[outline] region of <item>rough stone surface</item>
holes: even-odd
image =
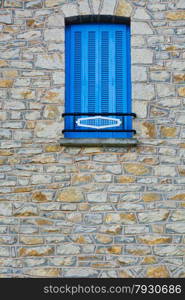
[[[184,262],[185,222],[185,169],[184,165],[185,151],[185,67],[184,38],[185,0],[136,0],[5,0],[0,2],[0,123],[0,277],[56,277],[60,278],[77,277],[133,278],[137,277],[160,278],[176,278],[185,276]],[[123,139],[114,139],[113,143],[95,144],[88,147],[82,143],[77,145],[73,138],[73,145],[60,144],[64,122],[61,114],[65,111],[65,17],[74,17],[78,15],[98,14],[131,17],[132,108],[137,117],[133,123],[133,128],[137,130],[136,138],[138,142],[123,143]]]

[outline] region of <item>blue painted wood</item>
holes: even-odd
[[[66,26],[66,98],[65,111],[69,113],[90,112],[102,113],[100,112],[112,113],[112,117],[121,119],[123,117],[114,117],[114,113],[131,113],[131,85],[130,62],[130,29],[128,25],[116,24],[82,24]],[[64,137],[71,138],[128,138],[132,137],[132,133],[126,133],[116,132],[116,130],[125,129],[132,129],[132,122],[131,117],[124,117],[124,126],[112,127],[113,132],[83,132],[66,132]],[[81,129],[87,129],[89,128],[77,126],[75,122],[79,117],[74,118],[70,116],[66,117],[65,126],[66,129]],[[107,124],[107,120],[94,120],[92,121],[86,121],[97,126]]]

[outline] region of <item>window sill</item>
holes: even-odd
[[[127,139],[105,138],[106,139],[99,138],[95,139],[95,138],[88,139],[84,138],[63,138],[61,139],[60,140],[60,145],[63,146],[70,146],[75,147],[82,146],[91,147],[96,146],[100,147],[107,146],[121,147],[128,146],[135,146],[138,144],[138,140],[134,138]]]

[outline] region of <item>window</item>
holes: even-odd
[[[130,60],[130,26],[126,24],[89,23],[83,24],[66,25],[66,88],[65,111],[65,125],[64,134],[65,138],[131,138],[133,134],[132,125],[132,117],[135,115],[131,113],[131,91]]]

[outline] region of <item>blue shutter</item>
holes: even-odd
[[[65,127],[70,130],[74,130],[74,132],[66,132],[64,137],[75,138],[87,138],[95,137],[108,138],[113,137],[118,138],[131,137],[132,133],[119,132],[119,130],[126,129],[131,129],[131,117],[125,117],[115,116],[114,113],[130,113],[131,109],[130,56],[130,34],[128,25],[98,24],[84,24],[80,25],[75,25],[67,26],[66,33],[66,102],[65,113],[82,113],[83,115],[66,117]],[[106,129],[112,132],[100,132],[97,127],[94,132],[75,132],[77,130],[88,130],[93,128],[87,126],[108,126],[113,126]],[[98,113],[101,117],[101,113],[111,113],[110,117],[114,120],[101,119],[93,118],[93,116],[88,116],[84,113]],[[116,118],[122,121],[120,126],[114,127]]]

